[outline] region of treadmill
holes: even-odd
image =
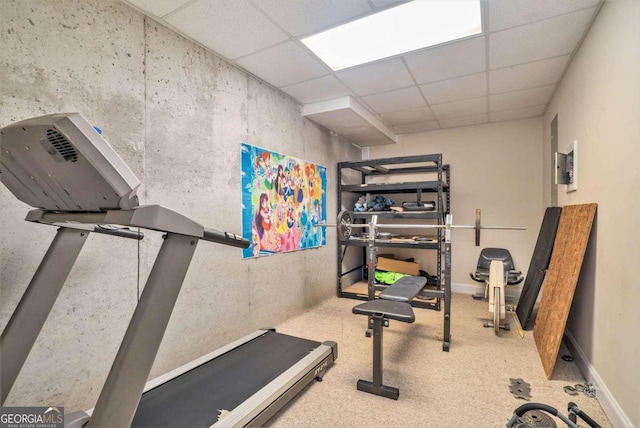
[[[271,329],[260,330],[148,382],[148,377],[196,247],[201,240],[245,249],[250,242],[235,234],[206,228],[184,215],[160,205],[140,206],[136,194],[140,181],[94,127],[77,112],[36,117],[0,128],[0,180],[20,200],[35,208],[27,213],[26,220],[58,227],[55,237],[0,337],[0,404],[4,403],[37,337],[89,234],[93,232],[143,240],[143,234],[129,228],[138,228],[164,232],[164,239],[95,407],[89,411],[65,414],[65,427],[109,427],[142,426],[165,427],[260,426],[313,380],[321,380],[327,369],[337,359],[337,344],[330,341],[322,343],[279,333]]]

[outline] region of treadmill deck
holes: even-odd
[[[231,411],[248,398],[273,380],[320,345],[322,343],[266,330],[264,334],[209,361],[143,394],[132,423],[132,427],[209,427],[218,421],[219,411]]]

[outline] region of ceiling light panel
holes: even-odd
[[[480,0],[438,0],[422,1],[418,0],[406,3],[300,40],[334,71],[428,47],[482,33],[481,21]]]

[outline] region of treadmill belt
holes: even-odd
[[[135,427],[209,427],[218,421],[219,410],[232,410],[320,345],[319,342],[281,334],[273,331],[268,331],[264,334],[143,394],[132,424]]]

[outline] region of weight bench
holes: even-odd
[[[369,325],[373,330],[373,381],[358,380],[357,385],[358,390],[397,400],[399,396],[399,389],[382,384],[383,373],[382,354],[383,327],[388,327],[391,319],[412,324],[416,319],[410,302],[422,289],[426,285],[427,279],[423,277],[414,276],[410,277],[403,277],[380,293],[379,298],[353,307],[352,313],[369,316]]]

